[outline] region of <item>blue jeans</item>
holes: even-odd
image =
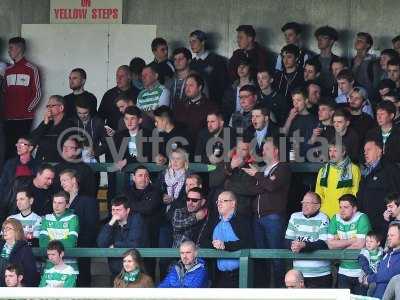
[[[254,233],[256,245],[258,249],[284,249],[284,241],[285,221],[283,216],[279,214],[269,214],[260,218],[254,217]],[[276,288],[283,287],[283,284],[285,269],[284,261],[280,259],[273,259],[272,261],[274,273],[274,287]]]

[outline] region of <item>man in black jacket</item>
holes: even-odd
[[[103,120],[92,112],[89,103],[80,95],[76,97],[75,109],[76,113],[72,116],[72,120],[74,124],[74,126],[78,128],[78,135],[82,137],[83,141],[83,145],[82,160],[87,163],[91,162],[91,163],[99,161],[99,156],[103,153],[101,145],[105,143],[106,131],[104,125],[104,120]]]
[[[262,161],[263,150],[263,146],[266,139],[270,137],[277,137],[279,134],[279,128],[274,123],[270,122],[270,112],[268,108],[258,103],[251,111],[251,119],[252,125],[245,131],[244,136],[245,141],[251,144],[251,154],[256,160],[258,162]]]
[[[236,198],[237,200],[236,211],[246,218],[251,222],[252,212],[252,202],[255,198],[256,194],[254,191],[254,187],[256,184],[256,180],[241,169],[244,168],[249,168],[251,163],[255,163],[250,155],[250,143],[239,141],[237,146],[231,156],[230,160],[227,162],[221,162],[216,165],[216,169],[209,174],[210,182],[210,186],[215,192],[226,189],[235,193]]]
[[[174,116],[172,111],[169,107],[165,106],[160,106],[154,111],[155,125],[159,133],[158,138],[155,129],[152,135],[152,161],[154,161],[160,165],[164,165],[168,160],[171,150],[179,148],[183,148],[189,155],[191,158],[193,147],[187,131],[184,127],[179,126],[174,120]]]
[[[382,216],[386,208],[385,200],[384,200],[387,195],[394,192],[400,192],[400,169],[394,164],[383,159],[383,144],[378,140],[374,140],[370,139],[366,141],[364,148],[365,162],[365,167],[362,172],[362,176],[357,196],[359,204],[359,210],[367,214],[374,230],[386,235],[384,231],[385,223],[382,219]]]
[[[236,136],[234,131],[230,126],[225,126],[224,121],[223,115],[221,111],[212,111],[207,114],[207,128],[203,128],[200,132],[198,136],[195,153],[195,162],[210,163],[216,163],[217,160],[221,159],[228,154],[228,153],[236,144]]]
[[[72,92],[64,97],[65,101],[65,112],[68,118],[74,117],[76,113],[76,109],[75,109],[78,99],[83,99],[84,103],[89,106],[91,115],[95,115],[97,112],[97,100],[96,96],[89,92],[84,89],[85,84],[87,76],[85,70],[81,68],[76,68],[71,71],[69,78],[69,85]]]
[[[200,30],[196,30],[190,33],[189,41],[193,56],[190,65],[191,70],[198,72],[203,78],[206,81],[209,88],[209,98],[210,100],[220,104],[222,101],[223,94],[229,82],[226,62],[224,61],[223,57],[216,54],[205,49],[205,45],[207,38],[206,34]]]
[[[135,87],[132,86],[131,79],[131,73],[129,67],[126,65],[121,65],[117,70],[116,74],[116,78],[117,86],[107,91],[104,95],[101,101],[98,112],[99,116],[103,119],[110,128],[114,130],[114,131],[118,129],[118,121],[120,120],[121,114],[116,105],[115,101],[119,95],[124,95],[132,99],[136,102],[137,95],[139,94],[139,90]]]
[[[212,235],[212,244],[213,248],[221,250],[232,251],[249,248],[251,247],[251,233],[249,224],[245,221],[241,215],[236,212],[237,201],[235,195],[229,191],[224,191],[218,196],[217,205],[219,217],[215,219]],[[223,288],[237,288],[239,281],[239,259],[217,259],[217,278],[216,287]]]
[[[49,99],[44,116],[43,122],[34,130],[32,131],[31,135],[33,143],[38,147],[35,158],[40,161],[51,162],[57,162],[61,161],[61,154],[58,148],[69,135],[68,131],[73,125],[72,121],[69,120],[65,114],[65,101],[63,97],[58,95],[51,95]]]
[[[62,150],[62,161],[55,166],[55,170],[56,176],[54,182],[54,188],[56,191],[60,190],[60,185],[59,174],[63,171],[67,169],[71,169],[76,171],[78,175],[80,183],[80,194],[86,196],[97,198],[97,194],[98,186],[94,172],[89,165],[81,161],[79,154],[82,148],[80,141],[74,137],[70,137],[63,143]]]
[[[133,185],[125,192],[128,199],[131,211],[137,212],[142,216],[147,228],[149,247],[154,248],[158,247],[159,234],[160,220],[162,215],[161,194],[158,188],[150,182],[150,174],[147,168],[143,166],[139,166],[132,172]],[[146,268],[150,275],[155,276],[155,269],[156,259],[145,259]]]
[[[147,168],[143,166],[139,166],[132,172],[133,185],[126,192],[131,210],[141,214],[148,228],[149,242],[151,248],[155,248],[158,247],[158,232],[161,213],[161,195],[159,190],[150,181],[150,174]]]
[[[367,139],[375,139],[379,141],[383,144],[383,152],[384,154],[383,159],[393,163],[400,163],[400,129],[393,125],[393,120],[396,113],[396,108],[394,104],[388,101],[383,101],[377,105],[377,113],[376,115],[377,119],[378,127],[371,129],[367,134]]]
[[[299,66],[298,61],[299,63],[300,49],[296,45],[290,44],[283,47],[280,54],[282,58],[283,64],[283,70],[279,71],[275,74],[274,79],[273,86],[276,91],[284,96],[289,100],[291,99],[291,92],[297,88],[301,88],[304,86],[304,82],[303,71],[302,66]]]

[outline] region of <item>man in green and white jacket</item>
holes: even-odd
[[[50,241],[47,247],[47,254],[49,262],[43,272],[39,286],[40,287],[65,287],[75,287],[78,273],[74,268],[66,264],[63,259],[64,255],[64,247],[61,241],[55,240]]]
[[[339,198],[339,202],[340,212],[332,217],[328,232],[328,243],[329,249],[361,249],[365,247],[365,241],[367,233],[372,229],[368,218],[366,214],[357,211],[357,201],[354,195],[346,194]],[[358,281],[358,278],[362,273],[361,267],[356,260],[345,260],[340,263],[338,274],[338,288],[350,289],[352,293],[361,295],[363,293],[362,288]]]
[[[39,238],[39,246],[43,248],[47,247],[48,243],[53,240],[58,240],[62,242],[65,248],[72,248],[77,246],[77,241],[79,230],[79,222],[78,218],[72,211],[67,208],[69,201],[69,194],[63,192],[56,193],[53,197],[53,214],[47,214],[42,220],[42,224],[40,233]]]
[[[306,193],[301,202],[302,206],[302,211],[293,213],[290,218],[286,232],[285,237],[292,252],[296,253],[303,252],[311,252],[317,250],[324,250],[328,249],[326,242],[328,235],[329,217],[320,211],[321,205],[321,199],[319,195],[313,192]],[[332,285],[331,266],[329,261],[321,260],[293,260],[293,268],[303,273],[305,286],[308,288],[330,288]]]
[[[142,79],[144,88],[139,94],[137,98],[137,107],[151,116],[153,111],[160,106],[170,106],[170,92],[165,86],[161,85],[158,79],[159,77],[159,72],[155,63],[151,63],[144,68],[142,72]]]
[[[63,191],[62,191],[53,195],[53,214],[48,214],[42,218],[42,224],[39,239],[39,247],[46,248],[50,241],[59,240],[65,248],[72,248],[77,247],[77,242],[79,230],[79,220],[72,210],[67,209],[69,201],[69,194]],[[77,261],[74,257],[63,260],[68,264],[77,270]]]

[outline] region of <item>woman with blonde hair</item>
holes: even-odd
[[[159,188],[161,191],[163,204],[162,208],[163,216],[160,222],[159,237],[159,248],[170,248],[173,243],[171,219],[176,208],[181,208],[186,206],[186,201],[185,182],[188,175],[189,161],[187,152],[184,149],[178,148],[173,150],[172,150],[169,156],[169,163],[168,167],[160,173],[159,180]],[[160,268],[162,277],[168,268],[168,259],[162,259],[160,262]]]
[[[23,279],[23,285],[27,287],[32,287],[37,286],[38,280],[38,275],[36,267],[35,257],[33,255],[32,250],[25,239],[23,228],[21,224],[18,220],[9,217],[2,225],[2,238],[0,241],[0,266],[4,266],[8,263],[16,264],[22,267],[24,276]],[[4,285],[4,270],[0,270],[1,274],[1,279],[0,286]]]
[[[155,287],[152,278],[145,273],[144,268],[144,264],[141,256],[139,252],[135,249],[131,249],[123,254],[123,268],[120,274],[115,278],[114,283],[114,288],[148,288]]]

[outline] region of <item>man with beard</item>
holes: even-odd
[[[372,229],[367,215],[358,211],[356,197],[347,193],[339,198],[339,202],[340,210],[331,220],[328,231],[328,242],[327,242],[329,249],[360,249],[364,248],[367,233]],[[361,287],[358,280],[362,273],[360,266],[356,260],[345,260],[340,263],[338,274],[338,288],[345,288],[350,289],[353,294],[361,294]]]
[[[227,155],[228,151],[233,148],[236,144],[236,138],[235,133],[231,127],[225,126],[222,112],[215,110],[207,114],[207,127],[201,130],[198,136],[195,153],[196,161],[204,163],[216,162],[219,158],[223,157],[225,150],[225,155]],[[208,143],[212,144],[208,147],[206,146]],[[207,149],[210,149],[208,154]],[[227,143],[224,142],[226,138]]]
[[[78,99],[82,99],[88,104],[90,108],[90,112],[92,116],[97,113],[97,98],[91,93],[84,89],[85,82],[86,84],[87,75],[84,69],[80,68],[75,68],[70,72],[69,79],[69,85],[72,92],[64,97],[65,101],[65,113],[68,118],[76,116],[76,106]]]
[[[350,111],[351,115],[350,120],[350,127],[354,129],[357,133],[360,139],[361,144],[363,144],[365,137],[366,133],[371,129],[376,126],[376,123],[372,117],[368,114],[362,111],[367,96],[364,89],[360,89],[359,87],[355,87],[349,94],[348,101],[348,107]]]

